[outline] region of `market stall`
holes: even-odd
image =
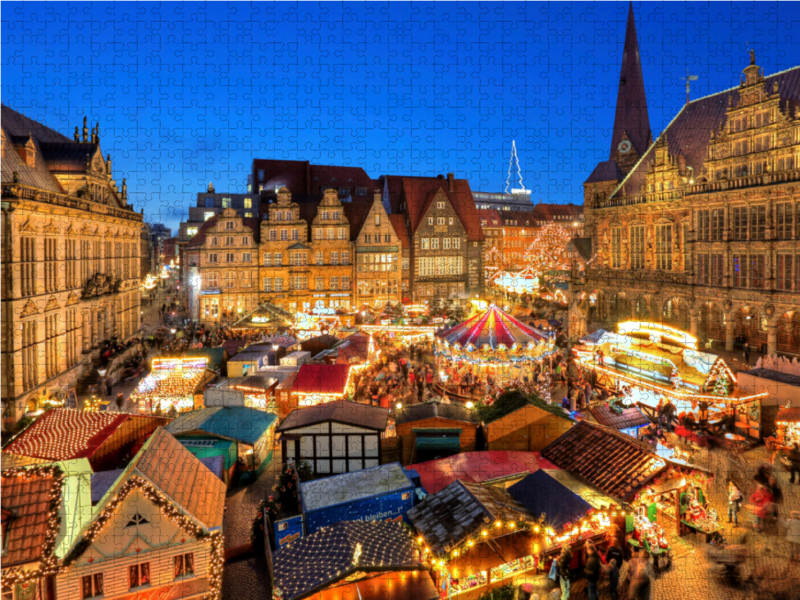
[[[452,386],[459,380],[486,381],[490,379],[499,385],[528,376],[532,378],[535,364],[554,352],[554,338],[520,322],[492,304],[487,310],[472,317],[460,324],[436,334],[435,345],[436,364],[443,382]],[[456,385],[452,391],[458,391]]]
[[[151,373],[144,378],[130,397],[131,401],[139,406],[139,409],[149,413],[161,413],[165,414],[174,408],[178,412],[186,412],[202,406],[202,391],[207,384],[216,378],[217,374],[207,368],[207,359],[203,357],[185,357],[179,358],[153,359],[151,363]]]
[[[456,481],[437,493],[426,497],[406,514],[418,533],[417,539],[423,564],[431,569],[433,579],[445,598],[450,598],[476,590],[485,591],[508,583],[514,578],[537,569],[546,532],[541,522],[503,488]]]
[[[573,350],[582,371],[595,373],[597,387],[604,387],[628,406],[637,405],[653,419],[657,418],[659,406],[668,401],[674,405],[679,418],[692,414],[691,420],[702,427],[704,434],[734,443],[745,443],[759,440],[761,436],[761,400],[767,397],[767,392],[747,393],[738,389],[736,377],[721,357],[697,350],[697,339],[688,333],[657,323],[627,322],[619,324],[617,333],[599,330],[581,339],[579,347]]]
[[[776,436],[780,445],[785,448],[790,448],[795,444],[800,444],[800,408],[793,408],[789,405],[777,412],[776,419]]]
[[[707,494],[713,476],[700,470],[671,465],[637,493],[632,503],[635,510],[633,527],[641,533],[637,538],[640,544],[646,547],[654,545],[655,533],[666,539],[665,533],[679,535],[690,533],[699,533],[709,540],[721,527],[716,509],[708,503]],[[635,527],[637,519],[640,526]]]

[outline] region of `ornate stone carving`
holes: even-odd
[[[51,295],[45,307],[45,313],[53,310],[57,310],[61,307],[58,301],[55,296]]]
[[[20,314],[22,318],[38,314],[38,310],[35,303],[30,299],[23,308]]]
[[[99,273],[97,273],[84,283],[84,288],[82,294],[82,299],[87,299],[101,296],[119,291],[122,283],[120,279],[114,280],[112,276]]]

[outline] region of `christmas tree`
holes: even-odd
[[[727,369],[719,368],[716,383],[713,392],[714,395],[721,396],[729,396],[729,386],[731,382],[728,374]]]

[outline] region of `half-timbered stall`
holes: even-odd
[[[389,410],[383,408],[347,401],[338,401],[295,410],[275,429],[280,435],[283,462],[307,460],[317,475],[343,473],[359,470],[379,465],[382,461],[381,439],[385,437],[389,419]]]

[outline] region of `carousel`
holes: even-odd
[[[498,386],[527,376],[533,378],[534,365],[554,352],[554,337],[524,324],[494,305],[490,305],[486,310],[453,327],[437,333],[435,337],[435,350],[436,362],[442,381],[457,386],[464,380],[485,382],[491,380]]]

